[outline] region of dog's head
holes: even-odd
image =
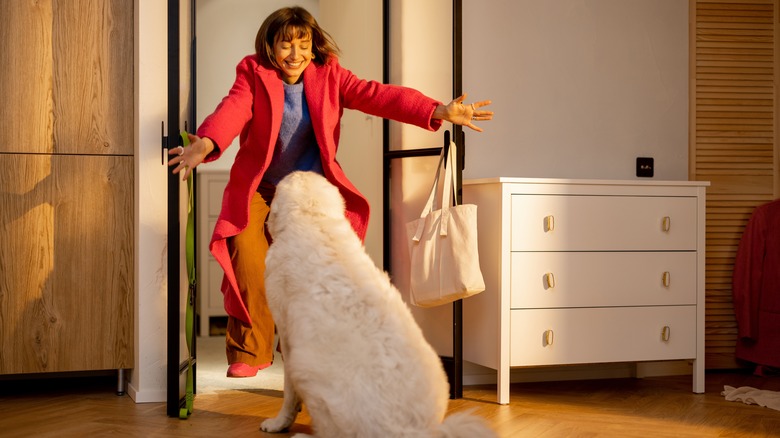
[[[319,174],[306,171],[296,171],[283,178],[277,186],[275,195],[271,204],[268,222],[268,229],[272,237],[284,229],[286,224],[294,221],[299,223],[304,222],[318,221],[326,218],[344,220],[345,205],[343,198],[336,187]]]

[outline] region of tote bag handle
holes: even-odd
[[[423,232],[424,226],[424,218],[432,212],[435,208],[434,202],[438,191],[438,184],[442,168],[444,169],[444,183],[441,202],[441,221],[440,236],[446,236],[450,208],[453,204],[453,200],[458,200],[456,195],[457,179],[456,172],[454,171],[456,152],[456,143],[450,142],[449,147],[442,149],[437,170],[431,190],[425,206],[420,215],[420,220],[412,241],[419,242]],[[448,156],[445,162],[445,152]]]

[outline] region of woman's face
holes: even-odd
[[[281,38],[276,41],[273,48],[275,60],[280,67],[283,79],[286,83],[291,84],[297,83],[306,67],[309,65],[313,57],[311,37],[307,36],[303,38],[294,38],[289,41],[285,41]]]

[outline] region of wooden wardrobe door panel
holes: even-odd
[[[52,33],[53,57],[54,140],[56,153],[133,155],[134,69],[133,7],[124,0],[104,0],[100,2],[81,0],[52,0],[54,17]]]
[[[72,156],[16,154],[0,154],[0,243],[0,346],[0,374],[6,374],[131,368],[133,355],[133,228],[132,157]]]
[[[50,1],[2,1],[0,6],[0,39],[2,46],[0,53],[0,95],[4,99],[0,108],[0,153],[10,152],[49,153],[53,149],[52,113],[52,62],[51,31],[52,13]]]

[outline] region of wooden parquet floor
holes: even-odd
[[[744,373],[720,373],[707,373],[706,394],[690,393],[691,381],[689,376],[650,378],[513,384],[510,405],[501,406],[494,402],[495,386],[467,387],[464,391],[464,399],[450,401],[450,412],[470,410],[485,417],[502,437],[780,437],[780,411],[725,400],[720,394],[724,385],[753,387],[780,392],[780,376],[759,377]],[[0,381],[0,437],[181,437],[258,438],[290,436],[297,431],[310,432],[310,418],[303,412],[290,434],[264,434],[258,428],[262,419],[275,415],[283,396],[279,391],[247,390],[230,390],[196,396],[194,413],[187,421],[166,417],[164,403],[136,404],[127,396],[114,396],[115,378],[88,378],[50,380]]]

